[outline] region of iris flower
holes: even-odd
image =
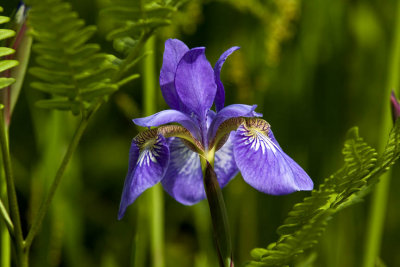
[[[132,120],[137,125],[145,127],[156,127],[140,133],[132,140],[129,158],[129,166],[123,190],[118,217],[122,219],[128,205],[132,204],[145,190],[160,182],[167,193],[177,201],[185,205],[195,204],[206,197],[203,181],[203,170],[207,161],[213,164],[221,189],[240,171],[245,181],[259,191],[273,195],[282,195],[301,190],[312,190],[313,182],[302,168],[284,152],[276,140],[268,123],[260,118],[261,114],[255,112],[256,105],[236,104],[225,106],[225,94],[223,85],[220,79],[220,72],[223,64],[229,55],[240,47],[232,47],[222,54],[213,68],[206,58],[204,46],[190,49],[178,39],[168,39],[165,44],[163,63],[160,74],[160,85],[163,97],[171,109],[162,111],[148,117]],[[215,111],[211,109],[214,103]]]

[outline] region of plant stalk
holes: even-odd
[[[3,109],[5,107],[0,107],[0,140],[2,156],[4,167],[4,171],[7,189],[8,200],[11,218],[14,225],[15,240],[16,244],[16,249],[18,254],[24,254],[25,243],[23,237],[17,197],[14,180],[11,162],[11,158],[9,149],[8,132],[5,122],[4,118]]]
[[[363,267],[374,267],[379,257],[383,231],[386,214],[386,210],[390,186],[391,170],[390,170],[380,177],[380,181],[377,185],[376,190],[373,192],[369,218],[367,227],[367,237],[364,249]],[[400,3],[396,1],[397,5],[395,13],[396,23],[394,29],[394,37],[389,55],[388,78],[383,100],[382,106],[384,109],[382,115],[382,120],[379,149],[383,150],[386,144],[386,137],[392,125],[392,119],[389,105],[390,101],[391,90],[396,90],[399,94],[400,49]]]
[[[5,225],[7,228],[10,235],[10,236],[14,236],[14,228],[13,224],[9,215],[6,207],[1,199],[0,200],[0,212],[4,220]]]
[[[4,222],[0,220],[0,245],[1,249],[0,254],[0,266],[9,267],[11,266],[11,241],[10,237],[14,237],[14,231],[12,222],[10,216],[8,212],[8,200],[6,183],[4,175],[3,164],[0,169],[0,211],[1,215],[4,220]],[[2,157],[0,152],[0,162],[2,162]]]
[[[59,167],[49,190],[49,191],[40,208],[39,211],[35,217],[26,239],[26,247],[28,251],[34,238],[40,229],[42,223],[46,214],[47,214],[49,208],[52,200],[59,185],[61,180],[70,160],[71,160],[73,153],[76,149],[81,138],[91,117],[90,115],[83,118],[78,126],[65,154],[60,166]]]
[[[217,176],[212,166],[209,162],[202,158],[201,157],[201,161],[203,172],[204,186],[209,206],[214,235],[214,239],[216,247],[220,267],[233,267],[233,257],[229,224],[226,208],[223,197],[221,189],[218,181]]]
[[[165,267],[164,252],[164,208],[163,191],[160,184],[158,184],[149,190],[150,197],[148,202],[148,206],[150,223],[151,251],[153,266],[156,267]],[[156,113],[156,81],[158,81],[157,76],[155,73],[155,58],[154,54],[155,46],[155,37],[150,37],[145,45],[145,52],[148,52],[148,56],[144,58],[143,64],[144,102],[144,112],[146,116]]]

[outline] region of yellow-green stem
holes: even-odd
[[[8,199],[9,206],[11,219],[14,225],[15,236],[16,250],[20,260],[21,267],[27,266],[22,259],[25,253],[25,243],[23,237],[17,197],[14,181],[9,148],[8,133],[4,119],[3,108],[4,107],[0,107],[0,140],[4,171],[6,183]]]
[[[165,263],[164,258],[164,210],[163,191],[160,184],[158,184],[149,190],[150,198],[148,203],[150,224],[151,249],[152,261],[153,262],[152,266],[157,267],[164,267]],[[155,73],[155,58],[154,54],[155,46],[155,38],[154,36],[149,39],[145,45],[145,51],[150,52],[143,62],[143,76],[144,90],[143,94],[144,98],[144,112],[146,116],[154,114],[156,111],[156,86],[158,79],[157,75]]]
[[[13,234],[13,226],[8,211],[8,200],[7,191],[3,168],[0,168],[0,212],[2,216],[3,220],[0,219],[0,245],[1,249],[0,254],[0,266],[9,267],[11,264],[11,242],[10,235]],[[0,162],[2,162],[2,157],[0,153]],[[4,204],[3,202],[4,199]]]
[[[82,118],[82,119],[68,147],[68,149],[64,157],[53,181],[49,191],[39,210],[38,214],[35,217],[26,239],[26,247],[28,251],[34,239],[40,228],[44,218],[47,213],[50,206],[52,200],[58,187],[69,162],[72,157],[73,153],[77,147],[80,140],[85,130],[88,123],[90,117]]]
[[[368,222],[367,239],[365,244],[363,264],[364,267],[374,267],[379,256],[384,222],[385,222],[387,201],[389,193],[391,171],[389,171],[380,177],[380,181],[372,196],[372,201],[370,209],[370,213]],[[397,6],[395,12],[396,24],[394,28],[394,37],[389,57],[388,78],[386,87],[383,96],[382,105],[383,109],[382,116],[382,123],[380,127],[380,141],[379,148],[382,152],[386,144],[386,138],[392,125],[390,110],[390,98],[391,90],[398,90],[400,70],[400,2],[396,2]]]

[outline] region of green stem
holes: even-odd
[[[14,237],[14,231],[12,222],[8,212],[8,200],[6,184],[4,175],[3,164],[0,169],[0,211],[4,221],[3,223],[0,219],[0,245],[1,249],[0,254],[0,266],[9,267],[11,266],[11,241],[10,236]],[[0,162],[2,162],[2,157],[0,152]],[[3,201],[4,198],[4,203]]]
[[[10,217],[7,211],[6,207],[1,199],[0,200],[0,212],[4,220],[4,222],[7,228],[10,235],[10,236],[14,236],[14,227]]]
[[[229,224],[226,208],[223,197],[221,189],[215,172],[209,162],[202,158],[201,157],[201,162],[203,173],[204,182],[204,186],[209,206],[214,235],[214,239],[216,247],[220,267],[233,267],[233,257]]]
[[[0,139],[1,149],[4,166],[4,171],[6,180],[8,199],[9,207],[10,211],[11,219],[14,224],[14,228],[17,253],[21,254],[24,250],[24,243],[20,217],[17,196],[14,181],[9,148],[8,135],[4,119],[3,109],[4,108],[0,107]]]
[[[70,160],[71,160],[73,153],[76,149],[81,138],[86,128],[88,123],[91,116],[89,116],[82,119],[70,143],[67,151],[64,157],[52,183],[48,193],[41,206],[38,213],[35,217],[26,239],[26,247],[28,251],[30,247],[34,238],[38,232],[40,228],[44,218],[50,206],[52,200],[59,185],[61,180]]]
[[[374,267],[379,256],[386,213],[386,209],[390,186],[391,171],[389,171],[381,176],[379,184],[373,194],[368,224],[367,235],[367,239],[365,243],[363,265],[365,267]],[[382,151],[386,144],[386,137],[392,125],[389,102],[391,92],[394,88],[398,90],[399,81],[400,59],[400,3],[397,1],[396,19],[396,24],[394,28],[395,33],[389,57],[388,79],[382,105],[384,109],[382,116],[381,135],[379,147]]]
[[[164,209],[163,192],[159,183],[150,190],[150,198],[148,202],[149,217],[150,221],[151,251],[152,259],[154,267],[164,267]],[[156,113],[156,81],[158,80],[155,73],[155,57],[153,52],[155,49],[155,37],[151,37],[145,45],[145,51],[150,52],[143,62],[144,104],[144,111],[145,115],[150,115]]]

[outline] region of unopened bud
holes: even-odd
[[[400,104],[394,92],[395,91],[392,91],[390,99],[391,105],[391,109],[393,122],[395,122],[400,116]]]

